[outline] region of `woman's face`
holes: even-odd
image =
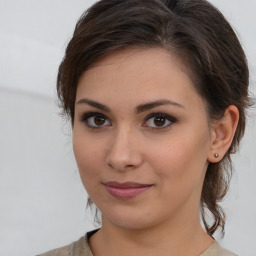
[[[157,224],[175,221],[179,221],[191,223],[192,219],[198,218],[200,197],[204,178],[208,163],[207,158],[210,153],[211,137],[211,131],[204,101],[194,88],[191,79],[173,56],[165,50],[159,49],[127,50],[112,54],[97,63],[82,75],[79,81],[76,95],[75,114],[73,132],[73,142],[74,152],[82,181],[89,195],[102,213],[103,221],[119,227],[136,229],[149,227]]]

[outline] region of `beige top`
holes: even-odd
[[[98,230],[94,230],[94,231],[89,232],[84,236],[79,239],[79,240],[74,242],[69,245],[59,248],[50,251],[39,255],[37,256],[93,256],[88,243],[88,239]],[[223,248],[215,241],[214,242],[203,254],[199,255],[202,256],[238,256]]]

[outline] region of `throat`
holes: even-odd
[[[88,242],[91,250],[94,256],[103,256],[107,255],[116,256],[131,256],[129,255],[138,256],[144,255],[151,256],[159,255],[164,256],[177,256],[184,255],[182,256],[201,255],[213,244],[214,240],[201,228],[199,231],[195,230],[194,236],[186,237],[185,234],[182,238],[182,233],[177,235],[172,234],[172,232],[166,233],[162,233],[157,235],[152,231],[132,230],[124,230],[117,232],[110,232],[103,228],[90,235]]]

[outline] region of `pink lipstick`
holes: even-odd
[[[153,185],[147,184],[141,184],[134,182],[129,182],[121,183],[113,181],[109,182],[104,183],[105,186],[107,191],[113,196],[119,199],[129,199],[137,196],[150,188]]]

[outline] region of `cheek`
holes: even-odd
[[[207,130],[201,132],[200,135],[196,132],[188,132],[186,129],[186,133],[181,129],[179,133],[177,133],[159,144],[151,145],[146,148],[150,149],[147,154],[151,165],[154,169],[158,171],[157,175],[160,176],[163,182],[167,181],[176,184],[184,183],[184,184],[191,184],[192,181],[196,182],[200,181],[205,172],[207,165],[207,159],[209,144],[209,138]]]
[[[96,142],[92,143],[90,142],[90,138],[84,138],[84,136],[79,136],[74,130],[73,139],[73,148],[75,157],[79,171],[81,179],[86,189],[90,186],[93,186],[93,181],[97,179],[99,172],[101,169],[99,165],[100,161],[99,161],[102,157],[102,152]]]

